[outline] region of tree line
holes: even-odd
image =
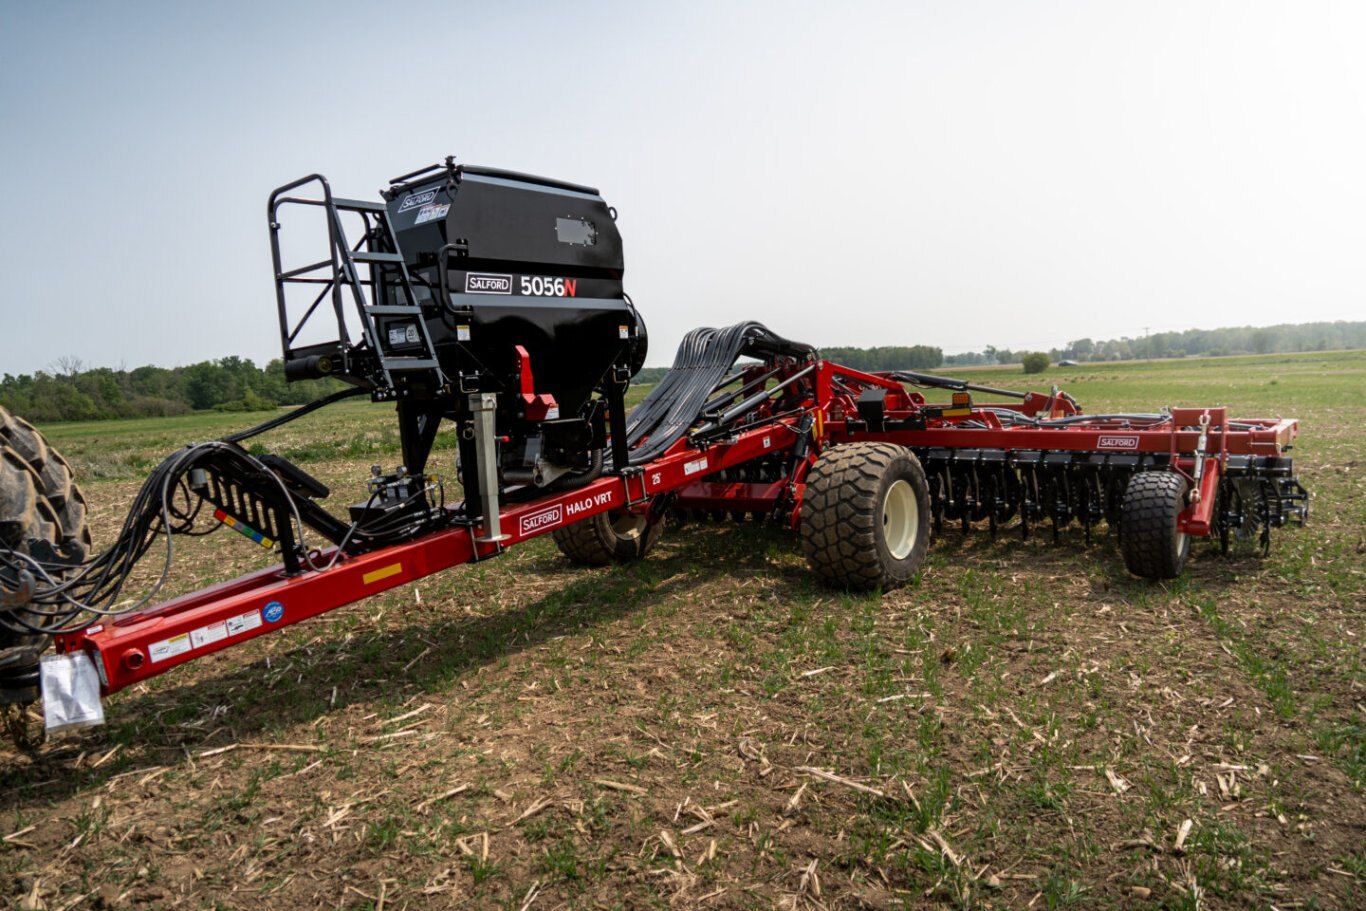
[[[820,348],[820,355],[823,359],[865,372],[932,369],[944,363],[945,359],[941,347],[916,345],[912,346],[881,346],[869,348],[835,346]],[[658,383],[668,371],[668,367],[648,367],[641,370],[633,379],[636,384]]]
[[[258,368],[251,360],[232,356],[181,367],[89,368],[74,358],[62,358],[47,371],[0,378],[0,406],[34,421],[43,422],[175,415],[195,410],[254,411],[305,403],[342,387],[338,381],[321,379],[287,384],[280,358]],[[821,357],[862,371],[927,370],[946,365],[978,365],[1022,363],[1033,354],[1032,363],[1067,360],[1102,361],[1366,348],[1366,321],[1338,321],[1161,333],[1099,341],[1084,337],[1044,353],[985,346],[981,351],[944,356],[940,347],[923,345],[862,348],[843,346],[822,348]],[[669,368],[653,367],[641,370],[634,379],[639,384],[657,383]]]
[[[1051,360],[1104,361],[1280,353],[1366,348],[1366,321],[1336,321],[1277,325],[1266,327],[1231,327],[1155,333],[1138,338],[1127,337],[1098,341],[1088,338],[1077,339],[1047,352]],[[949,365],[1005,364],[1021,362],[1028,352],[986,346],[982,351],[950,355],[943,362]]]
[[[274,359],[261,369],[249,359],[227,357],[174,368],[144,366],[133,369],[88,368],[72,357],[59,360],[51,370],[16,376],[6,373],[0,380],[0,406],[31,421],[45,422],[176,415],[195,410],[245,411],[271,410],[281,405],[302,404],[342,387],[333,380],[313,380],[287,384],[281,359]]]

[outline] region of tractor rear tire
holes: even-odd
[[[1129,481],[1125,490],[1120,519],[1120,544],[1127,570],[1139,577],[1156,580],[1177,578],[1182,572],[1190,550],[1190,537],[1178,528],[1178,518],[1186,504],[1187,483],[1185,478],[1173,471],[1156,470],[1136,473]]]
[[[32,425],[0,407],[0,550],[16,552],[49,563],[79,564],[90,551],[91,538],[87,522],[86,500],[74,481],[71,468]],[[22,633],[0,629],[0,704],[28,703],[38,699],[37,660],[48,644],[48,636],[35,633]],[[18,579],[13,572],[0,567],[0,590],[18,591]]]
[[[658,543],[664,532],[663,517],[637,514],[624,510],[598,513],[588,518],[559,528],[552,532],[552,536],[561,553],[575,563],[596,566],[633,561],[642,558]]]
[[[932,517],[928,484],[919,460],[909,449],[889,443],[852,443],[826,451],[808,473],[801,511],[801,534],[804,553],[815,573],[827,583],[853,591],[891,590],[909,582],[919,570],[929,546]]]

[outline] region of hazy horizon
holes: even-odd
[[[620,213],[629,290],[651,328],[650,366],[668,365],[685,330],[751,318],[817,346],[938,345],[948,354],[994,347],[1049,350],[1075,338],[1138,338],[1156,332],[1365,318],[1366,197],[1366,5],[1350,3],[922,3],[629,5],[415,3],[384,8],[354,3],[240,4],[230,12],[151,1],[119,7],[80,2],[6,7],[0,13],[0,165],[7,217],[0,224],[0,265],[9,280],[0,302],[8,340],[0,373],[30,373],[70,356],[93,366],[176,365],[237,354],[262,364],[280,354],[264,207],[271,188],[317,170],[343,195],[372,199],[388,178],[446,156],[595,185]]]
[[[31,375],[40,370],[54,376],[103,368],[128,371],[145,366],[172,369],[206,361],[214,361],[233,356],[252,361],[258,368],[265,368],[270,361],[281,359],[277,350],[260,359],[234,353],[179,363],[148,362],[90,363],[70,355],[63,355],[46,365],[18,373]],[[1144,337],[1097,338],[1088,336],[1076,336],[1059,343],[1040,349],[1003,344],[992,346],[1000,352],[1009,354],[1012,359],[991,364],[948,364],[947,359],[950,355],[969,353],[983,354],[983,346],[943,352],[946,360],[943,367],[1017,366],[1021,356],[1038,351],[1045,353],[1064,351],[1069,342],[1090,338],[1092,342],[1121,341],[1140,342]],[[1262,353],[1240,350],[1214,354],[1202,353],[1160,356],[1137,355],[1118,359],[1122,361],[1166,360],[1185,358],[1244,356],[1259,356],[1272,357],[1279,353],[1311,353],[1317,351],[1345,351],[1366,349],[1348,346],[1327,348],[1294,348]],[[1338,323],[1361,325],[1365,320],[1337,320],[1273,324],[1212,327],[1198,326],[1190,328],[1195,331],[1214,332],[1225,330],[1251,330]],[[886,340],[874,344],[856,346],[827,343],[816,347],[829,349],[844,348],[912,347],[914,343]],[[666,368],[673,362],[674,348],[666,352],[656,352],[660,357],[650,359],[643,369]],[[16,372],[0,369],[0,375]],[[1115,362],[1108,358],[1099,362]]]

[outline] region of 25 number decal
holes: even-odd
[[[554,278],[535,276],[520,276],[520,293],[525,296],[576,297],[577,279]]]

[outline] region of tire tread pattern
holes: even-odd
[[[30,554],[36,542],[50,547],[65,560],[78,563],[89,553],[92,542],[87,520],[86,500],[74,480],[70,465],[48,445],[40,432],[29,423],[0,407],[0,546]],[[0,651],[13,659],[16,652],[25,651],[34,662],[47,644],[47,637],[35,634],[25,635],[0,630]]]
[[[1137,473],[1130,480],[1125,490],[1120,518],[1120,542],[1126,566],[1132,574],[1149,579],[1174,579],[1181,574],[1189,549],[1189,538],[1178,535],[1177,520],[1184,506],[1187,483],[1184,478],[1173,471],[1156,470]]]
[[[560,552],[574,563],[591,566],[601,566],[616,562],[627,562],[643,557],[662,537],[664,524],[661,518],[652,517],[641,534],[634,537],[619,536],[613,527],[610,515],[605,512],[555,529],[551,534]]]
[[[909,458],[919,476],[918,497],[927,488],[918,461],[908,449],[889,443],[851,443],[829,449],[815,462],[807,476],[800,521],[803,551],[814,572],[825,581],[838,586],[856,590],[892,589],[910,580],[928,544],[927,501],[922,501],[920,539],[905,565],[888,565],[882,554],[880,535],[882,482],[898,459]]]
[[[92,543],[88,525],[86,500],[76,483],[69,463],[47,443],[41,433],[31,424],[0,407],[0,448],[3,452],[4,466],[0,466],[7,476],[2,485],[18,498],[18,489],[25,483],[17,478],[23,473],[18,466],[25,465],[34,488],[32,498],[22,512],[8,513],[14,506],[6,505],[0,522],[22,524],[26,537],[48,540],[58,550],[68,554],[88,553]]]

